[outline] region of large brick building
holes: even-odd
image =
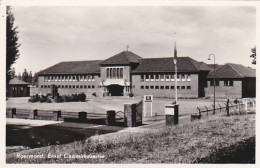
[[[175,87],[175,65],[172,57],[164,58],[143,58],[129,51],[124,51],[105,60],[81,61],[61,62],[40,72],[39,71],[38,86],[31,94],[38,93],[46,94],[51,92],[51,85],[56,85],[60,95],[67,94],[79,93],[83,92],[89,95],[94,93],[98,96],[121,96],[133,94],[137,96],[141,96],[145,94],[151,94],[157,97],[173,97],[175,88],[178,89],[178,96],[185,98],[196,98],[208,96],[211,96],[211,90],[208,86],[209,80],[211,80],[212,68],[203,62],[198,62],[189,57],[178,57],[177,62],[177,67],[178,71],[177,78],[178,84],[176,88]],[[245,96],[245,94],[240,94],[234,93],[234,95],[240,97]],[[246,78],[242,84],[247,82]],[[243,93],[240,89],[236,91]]]

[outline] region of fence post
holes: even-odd
[[[106,125],[111,126],[115,125],[115,111],[113,110],[109,110],[108,112],[107,110],[106,121]]]
[[[85,122],[87,119],[87,112],[82,112],[84,111],[78,113],[78,121],[81,122]]]
[[[220,114],[221,112],[221,106],[222,105],[218,104],[220,108]]]
[[[199,115],[201,115],[201,111],[200,111],[199,107],[197,107]]]
[[[16,108],[12,108],[11,111],[11,116],[10,114],[11,118],[14,118],[14,115],[16,115]]]
[[[244,101],[245,105],[245,110],[247,113],[248,107],[247,100]]]
[[[126,103],[124,105],[124,109],[126,120],[126,126],[131,127],[135,127],[136,125],[136,120],[135,122],[136,116],[136,104]]]
[[[228,116],[230,116],[229,111],[229,100],[228,98],[226,107],[227,115]]]
[[[208,116],[208,108],[205,106],[207,114],[207,118]]]
[[[53,120],[58,121],[61,116],[61,110],[56,110],[58,111],[53,111]]]

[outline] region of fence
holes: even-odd
[[[59,110],[54,111],[48,110],[29,109],[25,109],[7,108],[6,111],[6,116],[9,118],[14,118],[31,119],[36,120],[34,119],[43,120],[49,120],[75,122],[86,122],[98,124],[106,124],[112,126],[135,126],[142,125],[142,102],[131,104],[130,103],[130,108],[126,108],[126,104],[125,107],[124,111],[119,111],[115,112],[114,110],[109,110],[106,114],[100,113],[80,112],[62,112]]]
[[[235,114],[250,113],[254,111],[255,111],[255,107],[256,103],[255,99],[249,99],[235,100],[235,102],[233,103],[229,101],[229,99],[228,98],[227,102],[221,105],[222,104],[216,104],[215,111],[215,113],[223,113],[227,115],[228,116],[232,114]],[[202,115],[202,113],[206,113],[208,117],[209,114],[214,114],[214,106],[210,107],[210,108],[206,106],[204,107],[197,107],[198,113],[190,115],[192,120],[196,119],[200,119]]]

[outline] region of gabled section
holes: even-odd
[[[165,58],[155,58],[139,59],[140,64],[138,65],[136,69],[132,71],[133,73],[160,72],[175,72],[175,65],[173,61],[173,57],[167,57]],[[194,60],[189,57],[178,57],[177,60],[177,68],[178,72],[193,72],[206,71],[210,71],[210,69],[206,64],[198,62]]]
[[[111,57],[105,60],[100,62],[100,65],[124,65],[135,64],[139,63],[138,59],[143,58],[130,51],[124,51]]]
[[[214,71],[212,71],[208,74],[208,78],[214,78],[214,73],[216,78],[243,78],[252,77],[256,77],[256,73],[255,69],[250,68],[239,64],[235,64],[227,63],[227,64],[220,66]]]
[[[39,72],[39,75],[50,74],[91,74],[100,73],[100,65],[99,67],[100,60],[95,60],[91,61],[78,61],[62,62],[48,68]]]

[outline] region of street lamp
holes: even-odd
[[[214,77],[214,103],[213,107],[214,105],[213,114],[215,114],[215,55],[214,54],[210,54],[208,60],[212,60],[210,58],[210,56],[214,56],[214,66],[213,64],[214,71],[214,75],[213,73]]]

